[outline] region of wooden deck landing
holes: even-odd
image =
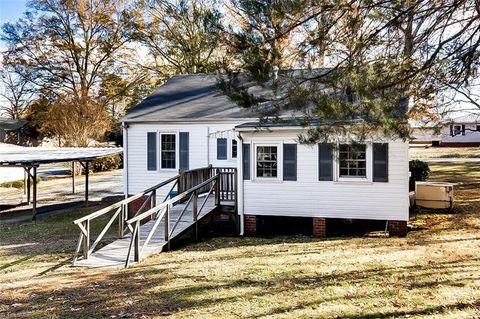
[[[128,250],[131,240],[131,232],[122,238],[118,239],[94,252],[90,255],[88,259],[81,259],[76,262],[75,266],[98,268],[103,267],[124,267]],[[166,243],[164,239],[164,222],[162,221],[148,244],[142,253],[140,260],[153,254],[161,252]],[[191,204],[189,206],[173,232],[171,239],[174,239],[188,228],[194,224],[193,221]],[[173,206],[170,212],[170,229],[172,229],[186,204],[178,204]],[[140,245],[141,247],[156,220],[152,220],[141,226],[140,239]],[[215,209],[215,198],[208,198],[204,208],[199,214],[198,219],[200,219],[211,212]],[[133,264],[133,252],[130,257],[130,263]],[[203,198],[199,197],[199,202],[203,203]]]

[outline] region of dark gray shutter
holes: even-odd
[[[450,136],[454,136],[453,125],[450,125]]]
[[[333,181],[333,148],[332,144],[326,143],[318,143],[319,171],[319,181]]]
[[[286,181],[296,181],[297,179],[297,145],[295,144],[283,144],[283,180]]]
[[[179,135],[179,148],[180,154],[179,152],[180,157],[179,162],[180,166],[180,170],[188,170],[189,168],[189,132],[180,132]]]
[[[147,170],[156,170],[157,168],[157,133],[155,132],[147,132]]]
[[[374,143],[373,146],[373,182],[388,182],[388,143]]]
[[[245,180],[249,180],[250,178],[250,144],[242,144],[242,158],[243,164],[242,162],[243,172],[243,179]]]
[[[217,138],[217,160],[226,160],[227,158],[227,139],[225,138]]]
[[[464,137],[465,133],[465,125],[462,125],[462,134]]]

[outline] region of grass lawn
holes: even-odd
[[[480,158],[480,147],[420,147],[416,146],[414,147],[410,147],[409,153],[410,155],[410,159],[441,158]]]
[[[456,214],[422,214],[411,218],[415,229],[405,238],[332,238],[321,240],[305,237],[280,237],[273,239],[249,238],[215,238],[152,257],[128,269],[93,269],[71,268],[70,261],[79,231],[69,222],[86,211],[72,212],[70,216],[53,217],[25,227],[0,231],[0,317],[47,318],[154,318],[158,317],[185,318],[337,318],[478,318],[480,310],[480,166],[476,164],[458,165],[434,164],[432,179],[456,182]]]

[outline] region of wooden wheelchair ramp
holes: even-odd
[[[118,239],[94,252],[86,259],[80,260],[76,262],[76,266],[93,267],[124,267],[126,263],[126,258],[132,237],[131,232],[122,238]],[[153,254],[161,252],[167,244],[165,237],[165,222],[161,221],[159,225],[154,232],[152,237],[143,251],[139,259],[143,259]],[[170,240],[174,240],[181,234],[191,227],[195,226],[192,209],[189,207],[181,218],[176,228],[174,229]],[[170,229],[172,229],[179,218],[182,211],[185,207],[185,204],[180,204],[172,207],[170,214]],[[142,246],[155,223],[155,220],[151,220],[141,226],[140,235],[140,245]],[[199,220],[216,209],[214,198],[209,197],[204,208],[198,216]],[[134,257],[132,254],[128,263],[134,263]]]
[[[128,267],[129,264],[138,262],[152,254],[161,252],[165,246],[188,230],[192,228],[194,236],[198,237],[198,221],[215,210],[222,204],[236,207],[236,169],[214,168],[208,167],[184,172],[141,193],[128,198],[74,221],[81,231],[73,262],[74,266],[93,267]],[[91,221],[101,216],[105,216],[114,212],[105,226],[91,244]],[[116,220],[118,224],[118,238],[99,249],[95,249]],[[170,187],[169,195],[176,187],[181,193],[172,198],[166,197],[160,205],[156,204],[156,192],[159,188],[165,186]],[[135,200],[144,200],[141,206],[131,219],[126,219],[127,205]]]

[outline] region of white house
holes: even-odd
[[[442,126],[441,135],[441,144],[444,146],[480,146],[480,114],[468,114],[462,116],[456,117],[450,120],[446,120]]]
[[[411,143],[430,143],[436,146],[480,146],[480,114],[476,113],[473,113],[452,118],[448,118],[437,122],[429,122],[425,123],[415,122],[410,123],[412,127],[411,139]]]
[[[128,113],[123,120],[124,132],[124,176],[125,194],[132,195],[142,191],[185,170],[207,166],[236,168],[238,173],[237,185],[238,207],[241,235],[256,235],[258,221],[264,216],[281,216],[311,218],[313,225],[313,235],[325,236],[328,219],[353,219],[387,221],[391,235],[405,235],[409,213],[408,190],[408,142],[389,139],[379,136],[360,145],[351,145],[347,139],[312,145],[299,144],[297,139],[303,128],[296,124],[295,119],[285,120],[278,123],[260,124],[256,115],[249,109],[239,107],[220,89],[215,75],[200,74],[175,76]],[[167,195],[168,189],[157,193],[157,198],[162,199]]]

